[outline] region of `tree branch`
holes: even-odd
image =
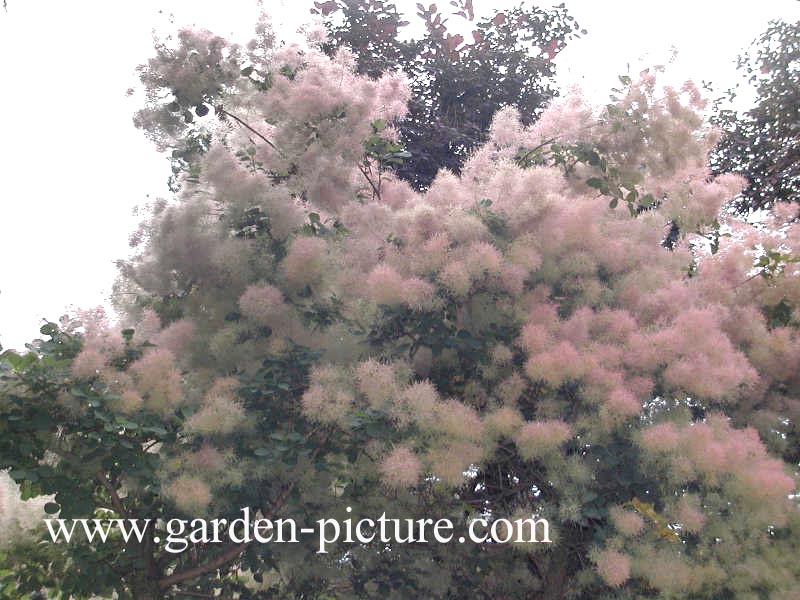
[[[214,596],[210,594],[203,593],[190,591],[185,591],[181,590],[174,593],[179,596],[186,596],[202,598],[214,598]]]
[[[108,492],[110,496],[112,505],[115,511],[122,517],[127,518],[128,514],[114,486],[102,472],[97,472],[96,478]]]
[[[231,118],[254,134],[266,143],[282,157],[285,158],[285,156],[278,147],[265,136],[246,122],[240,118],[224,109],[222,106],[215,107],[217,112]]]
[[[251,541],[235,545],[208,562],[170,575],[162,578],[157,582],[160,589],[165,589],[173,585],[211,572],[226,565],[234,560],[253,542]],[[271,520],[282,507],[296,486],[296,480],[294,480],[281,491],[269,510],[264,512],[264,518]],[[330,433],[314,450],[311,455],[312,462],[318,455],[321,449],[329,438]],[[317,426],[307,433],[304,439],[309,440],[322,426]]]
[[[373,191],[375,197],[381,200],[381,193],[379,188],[375,184],[364,167],[360,165],[359,169],[369,183]]]
[[[241,543],[231,547],[213,559],[207,562],[162,578],[158,583],[159,588],[165,589],[175,584],[189,580],[214,571],[226,565],[234,560],[241,555],[252,542],[252,541]],[[269,511],[265,514],[264,518],[269,519],[273,518],[277,512],[282,506],[296,485],[295,480],[286,486],[278,496]]]

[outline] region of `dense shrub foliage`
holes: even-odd
[[[512,107],[495,114],[487,142],[472,152],[458,175],[442,169],[424,194],[394,176],[388,164],[407,159],[393,124],[405,116],[411,93],[403,76],[391,72],[374,79],[357,74],[356,58],[344,48],[329,57],[317,47],[277,46],[263,24],[254,42],[242,48],[206,32],[184,31],[174,46],[163,44],[141,73],[149,101],[135,121],[160,147],[173,149],[180,194],[156,204],[132,241],[138,256],[123,264],[116,294],[126,322],[117,328],[97,310],[42,327],[43,340],[26,357],[8,353],[3,357],[0,456],[26,497],[55,494],[45,509],[68,518],[104,513],[142,518],[236,516],[245,505],[260,515],[298,519],[364,517],[450,518],[463,528],[475,517],[547,517],[553,544],[338,544],[320,555],[313,537],[298,544],[207,544],[174,555],[155,544],[27,544],[8,556],[4,592],[13,598],[48,586],[76,598],[115,592],[126,598],[176,597],[179,591],[244,598],[798,598],[798,514],[795,494],[800,410],[800,274],[792,253],[800,244],[797,205],[781,204],[758,227],[738,221],[723,209],[746,184],[739,175],[709,176],[707,154],[719,138],[697,115],[704,102],[694,85],[661,90],[650,72],[624,84],[620,100],[597,113],[573,95],[554,102],[532,126]]]

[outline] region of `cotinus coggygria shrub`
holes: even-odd
[[[737,220],[724,209],[744,186],[738,175],[709,176],[705,158],[718,137],[698,116],[703,102],[695,87],[659,88],[650,72],[629,81],[618,102],[594,111],[575,94],[556,101],[529,127],[511,107],[496,113],[487,143],[471,153],[458,176],[442,170],[424,194],[392,176],[387,164],[405,158],[392,124],[405,114],[409,92],[403,77],[390,73],[373,80],[356,74],[354,56],[343,49],[330,58],[315,47],[276,46],[263,24],[255,41],[242,48],[206,32],[185,31],[140,69],[148,100],[135,123],[173,156],[180,193],[156,204],[132,239],[137,255],[122,264],[116,293],[124,324],[112,327],[99,311],[43,328],[45,338],[29,356],[4,355],[1,457],[27,495],[52,494],[62,518],[90,517],[98,511],[160,522],[172,516],[236,518],[244,506],[265,517],[348,519],[351,515],[452,519],[458,529],[474,521],[535,515],[548,520],[551,543],[334,543],[321,555],[311,538],[294,544],[202,544],[171,554],[153,541],[31,545],[4,578],[20,590],[52,587],[79,597],[116,592],[126,598],[178,597],[180,591],[234,598],[800,598],[796,485],[800,407],[800,274],[794,258],[800,245],[797,205],[781,204],[758,226]]]

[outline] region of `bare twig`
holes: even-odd
[[[762,275],[763,271],[758,271],[758,272],[750,276],[736,285],[734,285],[732,289],[736,289],[756,278]]]

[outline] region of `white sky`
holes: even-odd
[[[144,0],[121,2],[78,0],[8,0],[8,13],[0,13],[0,56],[2,140],[0,148],[0,342],[5,348],[19,348],[37,336],[42,317],[55,321],[69,306],[90,307],[106,302],[115,274],[114,260],[128,255],[127,238],[137,223],[131,208],[167,194],[168,163],[132,124],[131,117],[139,104],[124,93],[137,83],[134,68],[152,54],[152,31],[166,32],[190,23],[246,42],[259,11],[254,1]],[[578,83],[593,102],[604,103],[619,74],[636,74],[645,67],[669,62],[673,45],[679,54],[669,69],[671,82],[711,80],[720,91],[737,82],[734,57],[774,19],[800,20],[800,3],[794,0],[761,0],[736,10],[733,3],[720,1],[565,0],[568,8],[589,35],[572,42],[557,58],[560,88]],[[279,38],[291,35],[309,16],[312,0],[264,0]],[[518,2],[474,0],[479,15]],[[413,16],[415,0],[397,0],[396,5]]]

